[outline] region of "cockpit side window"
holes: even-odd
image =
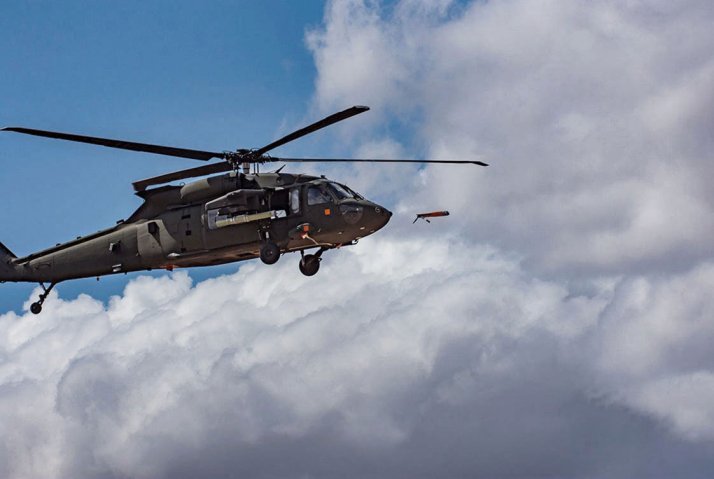
[[[328,193],[318,186],[311,186],[308,188],[307,201],[308,205],[315,205],[327,203],[331,202],[331,198]]]

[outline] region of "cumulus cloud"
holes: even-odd
[[[329,110],[350,97],[368,102],[384,119],[374,130],[396,116],[413,132],[415,140],[408,146],[415,157],[483,159],[493,165],[485,172],[462,168],[429,168],[423,186],[402,201],[409,207],[428,208],[435,196],[459,214],[466,235],[524,254],[531,265],[546,273],[612,274],[688,268],[714,254],[709,237],[714,228],[712,195],[707,185],[712,172],[711,161],[714,66],[710,53],[714,12],[709,3],[696,0],[671,5],[661,2],[573,2],[560,0],[491,2],[399,2],[392,9],[373,2],[354,0],[329,3],[325,27],[309,36],[319,71],[316,87],[316,102]]]
[[[272,268],[249,262],[236,273],[195,284],[182,272],[161,278],[139,277],[105,305],[84,295],[69,301],[52,294],[41,317],[0,315],[0,417],[3,430],[0,454],[3,477],[192,477],[197,474],[295,477],[351,476],[410,477],[446,473],[453,476],[486,477],[524,474],[621,477],[648,471],[647,450],[657,450],[671,467],[712,467],[711,449],[683,446],[714,438],[714,407],[711,402],[710,343],[714,328],[705,324],[714,311],[714,303],[699,293],[714,276],[713,264],[664,280],[644,277],[594,282],[587,290],[533,277],[515,259],[490,248],[453,239],[402,239],[386,234],[327,259],[319,279],[301,277],[290,255]],[[617,460],[619,447],[640,451],[625,461]],[[656,426],[663,419],[671,428]]]

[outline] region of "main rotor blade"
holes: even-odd
[[[333,124],[351,117],[369,110],[369,107],[363,106],[354,106],[343,111],[336,113],[325,118],[308,126],[298,130],[253,152],[256,157],[259,157],[271,150],[292,141]]]
[[[489,166],[488,164],[480,161],[470,160],[423,160],[401,159],[355,159],[333,158],[298,158],[268,157],[270,162],[322,162],[326,163],[347,162],[360,162],[383,163],[412,163],[435,164],[472,164],[482,166]]]
[[[221,153],[156,145],[119,140],[48,131],[17,127],[4,127],[0,131],[11,131],[31,135],[85,143],[120,149],[152,153],[156,154],[179,157],[205,161],[215,158],[224,158],[225,154]]]
[[[234,168],[229,162],[221,162],[178,171],[142,180],[132,183],[135,191],[140,192],[145,190],[150,186],[167,183],[173,181],[191,178],[230,171]],[[401,163],[466,164],[473,164],[483,166],[488,166],[488,164],[478,161],[452,160],[420,160],[398,159],[361,159],[323,158],[284,158],[264,156],[258,159],[251,160],[250,163],[284,162],[288,163],[311,162],[327,162],[325,163],[347,162]]]
[[[227,162],[221,162],[219,163],[214,163],[193,168],[178,171],[150,178],[134,182],[132,184],[136,192],[144,191],[149,186],[167,183],[173,181],[197,177],[229,171],[233,169],[232,165]]]

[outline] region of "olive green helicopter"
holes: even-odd
[[[216,152],[171,147],[17,127],[7,127],[0,130],[135,151],[206,161],[217,158],[222,161],[133,182],[135,192],[144,202],[129,218],[105,230],[19,258],[0,242],[0,282],[35,282],[40,284],[43,292],[29,310],[38,315],[51,290],[61,281],[146,270],[206,266],[235,262],[259,257],[264,264],[275,264],[284,253],[300,252],[299,270],[306,276],[313,276],[318,272],[322,255],[329,250],[351,245],[385,226],[393,214],[385,208],[368,200],[344,184],[321,177],[281,172],[285,165],[273,172],[261,173],[259,166],[266,163],[337,162],[474,164],[488,166],[480,161],[389,159],[302,158],[271,157],[267,152],[328,126],[369,110],[366,106],[353,106],[291,133],[261,148]],[[205,177],[182,185],[167,185],[173,181]]]

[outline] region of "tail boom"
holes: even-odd
[[[4,244],[0,243],[0,282],[9,281],[17,281],[17,274],[15,266],[12,261],[17,258]]]

